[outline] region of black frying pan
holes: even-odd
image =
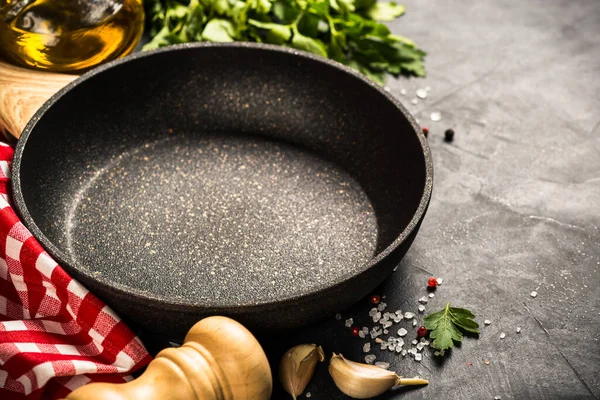
[[[252,44],[216,44],[202,43],[137,54],[95,69],[61,90],[30,120],[18,144],[13,165],[14,203],[26,226],[59,263],[124,317],[150,330],[177,338],[201,317],[212,314],[229,315],[255,330],[285,329],[309,323],[349,306],[382,282],[409,249],[424,216],[432,189],[432,163],[428,146],[415,121],[395,99],[362,76],[334,62],[290,49]]]

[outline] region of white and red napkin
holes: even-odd
[[[20,221],[10,205],[10,170],[14,149],[0,142],[0,399],[61,399],[75,389],[90,382],[124,382],[131,379],[128,374],[146,365],[152,359],[141,342],[110,308],[71,277],[50,257]]]

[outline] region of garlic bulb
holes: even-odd
[[[317,363],[324,361],[324,353],[321,347],[314,344],[301,344],[290,349],[285,353],[281,360],[279,368],[279,375],[282,385],[286,391],[291,394],[294,400],[302,393],[310,381],[314,373]]]
[[[420,385],[430,383],[425,379],[410,379],[402,378],[392,371],[386,370],[373,365],[357,363],[346,359],[340,354],[339,355],[334,353],[330,362],[329,371],[337,387],[345,394],[351,397],[359,399],[364,399],[374,397],[387,391],[397,385]]]

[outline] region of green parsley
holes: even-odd
[[[144,46],[145,50],[173,44],[197,41],[228,42],[237,41],[251,41],[286,46],[306,51],[335,60],[359,71],[382,85],[387,75],[425,76],[424,58],[426,54],[409,39],[393,34],[381,21],[391,21],[405,13],[405,7],[394,2],[378,2],[374,0],[144,0],[151,41]]]
[[[429,330],[430,338],[434,339],[431,346],[441,351],[454,347],[454,341],[461,342],[464,336],[461,331],[476,334],[480,334],[478,323],[474,321],[475,315],[468,310],[463,308],[450,307],[448,302],[445,308],[435,313],[427,315],[424,319],[424,326]]]

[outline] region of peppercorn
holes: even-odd
[[[424,326],[420,326],[417,331],[417,336],[420,337],[425,337],[428,333],[428,329]]]
[[[427,287],[431,289],[437,287],[438,283],[436,278],[434,277],[430,277],[428,280]]]
[[[353,336],[358,336],[360,331],[360,328],[358,326],[354,326],[356,327],[353,327],[351,332]]]
[[[376,304],[380,303],[381,299],[382,298],[378,295],[373,295],[372,297],[371,295],[370,301],[374,304]]]
[[[447,129],[444,134],[444,141],[448,142],[452,142],[454,138],[454,130],[452,129]]]

